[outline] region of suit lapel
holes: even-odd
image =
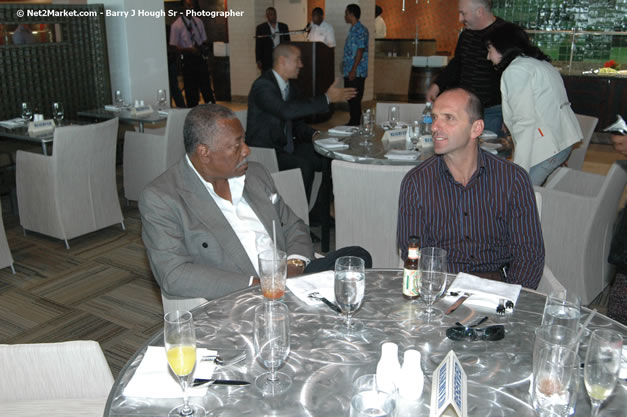
[[[226,253],[236,259],[241,259],[242,262],[237,263],[241,272],[246,275],[256,275],[255,269],[240,241],[218,206],[193,170],[189,167],[185,157],[179,163],[179,171],[181,179],[181,186],[179,189],[179,194],[194,216],[204,224],[207,228],[209,233],[220,237],[218,240]]]

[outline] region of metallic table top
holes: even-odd
[[[401,403],[399,416],[429,415],[432,373],[451,348],[456,352],[468,377],[468,416],[537,416],[530,402],[529,391],[534,332],[541,322],[545,298],[542,294],[525,290],[521,292],[515,311],[504,318],[493,314],[485,325],[505,323],[506,335],[503,340],[466,342],[446,339],[445,331],[457,321],[469,322],[484,315],[463,304],[449,316],[427,323],[414,317],[425,305],[405,300],[401,295],[401,270],[367,270],[365,301],[354,317],[364,322],[365,330],[361,337],[348,340],[334,336],[330,330],[341,318],[327,306],[307,306],[289,292],[283,298],[290,310],[291,352],[281,371],[288,373],[293,379],[292,385],[286,393],[276,397],[262,397],[253,385],[244,387],[210,386],[206,397],[191,397],[191,402],[200,402],[207,410],[207,416],[348,416],[352,381],[364,374],[375,373],[382,342],[391,340],[399,345],[399,357],[405,349],[414,348],[421,352],[425,383],[422,399],[416,403]],[[253,380],[266,370],[253,356],[253,310],[263,299],[258,286],[236,292],[197,308],[194,312],[199,347],[215,349],[225,356],[240,350],[248,350],[247,360],[236,365],[217,367],[214,375],[219,378]],[[124,397],[122,392],[144,355],[146,346],[163,346],[163,334],[160,330],[150,341],[131,358],[119,375],[109,396],[104,416],[143,416],[166,415],[171,408],[182,403],[182,399],[155,399]],[[613,394],[606,400],[601,410],[602,417],[624,416],[627,403],[627,381],[619,380]],[[596,315],[588,328],[609,328],[620,332],[627,341],[627,327],[601,315]],[[582,370],[576,412],[576,416],[590,416],[590,403],[583,382]],[[451,303],[446,298],[435,302],[435,307],[444,310]],[[585,358],[587,338],[580,348],[580,357]],[[581,321],[586,320],[589,310],[583,308]]]

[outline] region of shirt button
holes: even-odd
[[[202,245],[203,248],[207,248],[208,246],[209,245],[205,242],[203,242]]]
[[[471,260],[472,259],[475,259],[475,256],[474,255],[470,255]]]
[[[465,239],[469,240],[471,238],[467,235],[466,234]]]
[[[468,212],[465,211],[464,214],[464,216],[468,216]]]

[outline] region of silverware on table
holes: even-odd
[[[312,299],[317,300],[322,302],[341,315],[342,313],[339,307],[335,304],[330,301],[325,297],[323,296],[318,292],[313,292],[309,294],[308,293],[308,297]]]
[[[247,353],[248,352],[244,351],[234,357],[226,360],[218,354],[212,355],[206,355],[201,358],[201,361],[213,361],[216,365],[225,366],[232,365],[240,362],[247,358]]]
[[[447,315],[453,312],[471,296],[471,294],[469,293],[464,293],[463,295],[456,300],[446,312],[445,314]]]
[[[499,304],[496,308],[496,313],[500,316],[504,316],[506,312],[505,299],[500,299]]]
[[[222,385],[243,386],[250,385],[250,382],[241,380],[233,380],[211,379],[204,379],[198,378],[194,379],[191,385],[193,387],[197,387],[205,384],[218,385]]]

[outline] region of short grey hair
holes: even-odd
[[[456,87],[444,91],[448,92],[454,92],[459,91],[465,93],[468,99],[465,110],[469,117],[470,123],[474,123],[476,121],[484,118],[484,108],[480,100],[476,94],[472,91],[466,88],[462,87]]]
[[[189,112],[185,119],[183,130],[183,134],[185,149],[187,154],[194,152],[197,146],[202,143],[207,145],[211,148],[214,145],[220,129],[218,125],[219,121],[225,119],[236,119],[237,117],[232,110],[223,106],[215,104],[205,104],[203,105],[198,105]]]
[[[493,0],[471,0],[476,6],[483,7],[487,12],[491,12],[492,10],[493,4]]]
[[[275,49],[274,47],[272,58],[273,56],[273,66],[277,64],[280,56],[288,58],[300,51],[299,47],[293,44],[289,43],[280,43]]]

